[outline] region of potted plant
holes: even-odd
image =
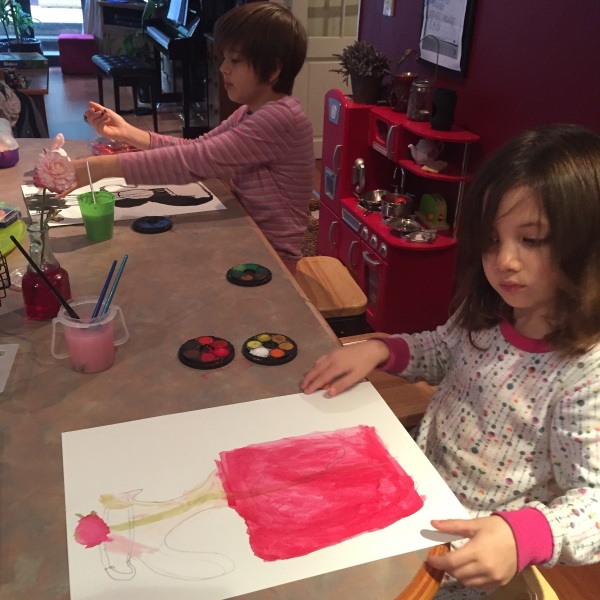
[[[387,56],[378,50],[371,44],[365,41],[357,41],[343,49],[341,54],[332,55],[338,59],[342,68],[331,71],[342,74],[345,84],[350,80],[354,102],[368,104],[375,104],[379,99],[383,77],[390,73],[390,62]]]
[[[0,51],[25,52],[37,52],[41,53],[41,42],[33,37],[33,29],[34,21],[30,14],[25,11],[17,0],[0,0],[0,18],[6,39],[0,43]]]

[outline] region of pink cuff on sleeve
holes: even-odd
[[[386,337],[376,338],[384,342],[388,347],[390,354],[388,360],[377,369],[398,374],[405,370],[409,364],[410,356],[410,351],[407,343],[403,338],[395,336],[390,336]]]
[[[553,539],[550,525],[542,512],[534,508],[527,507],[514,511],[501,511],[492,513],[501,517],[511,528],[517,546],[517,572],[521,571],[527,566],[540,564],[550,559],[553,552]]]

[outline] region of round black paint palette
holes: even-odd
[[[284,364],[294,359],[297,354],[297,345],[292,339],[284,335],[275,333],[260,333],[246,340],[242,348],[243,355],[249,360],[258,364],[270,366],[274,366]]]
[[[228,270],[226,276],[229,281],[234,284],[247,287],[253,287],[263,285],[271,281],[272,275],[271,271],[266,267],[253,263],[243,263],[235,265]]]
[[[135,231],[140,233],[151,234],[166,232],[172,228],[172,221],[166,217],[160,216],[145,216],[137,219],[133,222],[131,227]]]
[[[234,359],[235,351],[231,343],[224,339],[213,336],[202,336],[187,341],[179,348],[178,355],[179,360],[187,366],[197,369],[215,369],[226,365]]]

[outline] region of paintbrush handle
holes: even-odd
[[[80,320],[80,318],[73,308],[68,303],[62,296],[31,257],[24,249],[16,239],[11,234],[10,239],[25,257],[29,263],[40,276],[44,282],[66,310],[69,315],[74,319]]]
[[[124,268],[128,258],[128,254],[125,254],[122,262],[118,270],[113,284],[110,291],[103,309],[102,310],[101,315],[105,315],[108,311],[120,279]]]
[[[117,260],[114,260],[108,274],[100,294],[99,298],[92,314],[92,318],[96,318],[98,315],[102,306],[102,302],[103,302],[114,271],[117,264]]]

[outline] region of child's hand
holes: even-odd
[[[89,108],[85,113],[85,119],[96,131],[101,136],[117,141],[126,141],[127,131],[131,126],[119,115],[115,112],[95,102],[89,102]]]
[[[470,539],[465,545],[442,556],[429,557],[426,562],[434,568],[445,571],[466,587],[473,587],[484,590],[491,590],[507,584],[517,572],[517,552],[515,539],[508,524],[499,515],[468,520],[435,520],[430,523],[439,531],[461,535]]]
[[[386,344],[379,340],[368,340],[370,341],[352,344],[335,350],[319,358],[313,367],[304,377],[300,385],[301,390],[308,395],[319,389],[326,389],[330,396],[334,396],[346,390],[361,380],[379,365],[385,363],[389,357],[389,351]]]

